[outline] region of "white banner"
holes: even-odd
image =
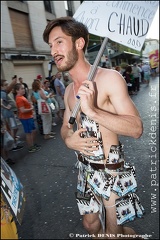
[[[23,185],[21,183],[17,177],[15,173],[3,159],[2,157],[1,160],[1,192],[3,195],[8,205],[11,209],[13,213],[16,217],[20,225],[22,223],[22,219],[23,217],[26,200],[26,198]]]
[[[107,37],[113,41],[121,44],[133,49],[140,51],[142,47],[151,24],[159,5],[159,1],[84,1],[80,6],[76,12],[73,17],[78,21],[83,23],[88,27],[89,33],[103,37]]]

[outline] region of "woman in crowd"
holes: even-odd
[[[33,91],[31,94],[31,100],[33,104],[35,112],[36,118],[38,129],[40,134],[43,135],[43,125],[41,116],[38,112],[38,106],[37,101],[33,94]],[[33,81],[38,81],[36,80],[35,80]]]
[[[52,124],[52,113],[47,113],[49,114],[42,114],[41,116],[43,129],[44,139],[50,139],[54,138],[54,137],[51,132]],[[52,93],[48,94],[49,95],[46,95],[44,90],[41,85],[41,82],[38,80],[34,80],[32,84],[32,88],[33,92],[32,93],[35,100],[36,102],[38,99],[42,99],[47,100],[51,97]],[[36,106],[36,113],[38,110],[37,101],[36,103],[35,101],[34,106]]]
[[[55,107],[54,111],[53,109],[52,111],[52,115],[54,120],[53,121],[52,125],[55,126],[57,125],[55,121],[56,117],[59,113],[59,107],[58,103],[55,98],[55,94],[53,90],[50,88],[50,84],[49,80],[45,80],[44,83],[43,88],[45,92],[46,96],[47,95],[50,93],[52,93],[52,97],[49,99],[48,100],[49,102],[47,103],[53,103]]]
[[[126,68],[126,69],[123,74],[123,76],[126,82],[128,87],[128,91],[129,95],[134,95],[135,93],[133,91],[133,86],[134,82],[133,81],[132,68],[129,64]]]

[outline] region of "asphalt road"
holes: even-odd
[[[42,145],[42,149],[38,152],[28,154],[26,144],[23,150],[16,152],[9,152],[16,163],[12,168],[20,179],[25,188],[26,194],[26,205],[22,225],[17,224],[20,239],[90,239],[90,237],[82,226],[82,220],[77,207],[74,192],[76,191],[77,171],[75,167],[76,159],[74,152],[66,148],[61,138],[60,133],[61,122],[57,126],[52,128],[56,133],[56,140],[45,140],[38,133],[38,143]],[[150,85],[142,84],[138,94],[131,97],[139,111],[144,124],[144,132],[140,139],[135,139],[128,137],[119,137],[124,146],[126,161],[133,162],[136,168],[136,173],[138,185],[138,195],[145,209],[145,215],[143,219],[138,219],[126,225],[134,228],[138,234],[148,235],[150,239],[159,239],[159,187],[158,189],[159,175],[159,93],[159,78],[151,79]],[[25,139],[21,124],[19,127],[19,133],[23,139]]]

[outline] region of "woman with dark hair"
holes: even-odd
[[[133,95],[134,94],[133,91],[133,80],[131,72],[132,74],[132,68],[129,64],[126,68],[126,69],[123,74],[123,76],[127,84],[128,90],[129,95]]]

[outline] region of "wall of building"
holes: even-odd
[[[30,27],[33,41],[34,49],[37,52],[48,52],[48,45],[43,41],[42,34],[47,24],[47,23],[43,1],[27,1],[29,13]]]
[[[10,19],[7,3],[7,1],[1,1],[1,33],[2,31],[1,38],[1,48],[8,49],[14,49],[15,51],[16,47],[13,33],[12,26]]]
[[[53,14],[45,10],[44,1],[1,1],[1,67],[1,78],[6,79],[10,82],[12,78],[15,74],[19,77],[23,77],[24,82],[25,82],[31,87],[33,79],[35,79],[38,74],[42,74],[43,78],[48,77],[49,74],[48,67],[49,62],[52,58],[50,52],[49,46],[43,41],[43,32],[46,26],[48,21],[62,16],[66,16],[67,14],[64,3],[63,1],[50,1]],[[73,9],[74,11],[80,6],[80,1],[72,1]],[[55,65],[52,65],[52,74],[56,74],[57,70]],[[24,25],[22,25],[22,20],[24,21]],[[24,31],[23,36],[21,36],[23,31]]]

